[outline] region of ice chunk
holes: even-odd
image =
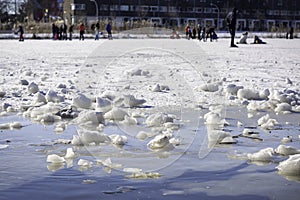
[[[89,168],[90,166],[91,168],[93,163],[89,161],[84,159],[80,159],[77,164],[80,166],[87,167]]]
[[[75,145],[83,145],[98,144],[107,142],[111,142],[111,140],[109,136],[103,133],[100,133],[96,131],[89,131],[79,130],[78,133],[78,135],[73,135],[72,144]]]
[[[155,92],[161,92],[162,91],[160,86],[161,85],[157,84],[156,85],[152,87],[152,91]]]
[[[23,79],[21,79],[20,82],[21,85],[29,85],[29,82],[27,80]]]
[[[237,86],[234,84],[229,84],[226,88],[226,92],[232,95],[235,95],[236,96],[239,89],[243,89],[243,86]]]
[[[23,125],[19,122],[13,122],[10,124],[10,128],[15,129],[19,129],[23,127]]]
[[[64,97],[62,96],[60,96],[57,94],[58,93],[52,90],[48,90],[45,96],[46,100],[49,102],[62,102],[64,101]]]
[[[59,156],[55,154],[50,154],[52,155],[48,155],[47,158],[47,162],[56,163],[60,163],[65,162],[65,159],[64,158]]]
[[[0,150],[8,148],[9,145],[4,145],[0,144]]]
[[[281,141],[283,143],[287,143],[292,142],[292,136],[286,136],[288,137],[283,137]]]
[[[137,125],[138,123],[137,119],[129,116],[125,115],[124,120],[120,122],[121,124],[126,125]]]
[[[35,102],[40,103],[38,102],[47,103],[47,101],[44,95],[39,92],[35,94],[34,99],[35,97]]]
[[[297,149],[293,147],[284,145],[279,145],[275,150],[276,154],[277,153],[285,156],[288,155],[300,154],[300,150]]]
[[[292,106],[290,104],[286,103],[279,103],[281,104],[277,104],[275,109],[273,110],[278,113],[282,112],[280,113],[284,112],[282,113],[288,113],[286,112],[290,113],[292,109]]]
[[[113,144],[119,145],[123,145],[128,142],[126,141],[128,140],[126,136],[116,135],[118,134],[114,134],[109,136]]]
[[[164,123],[169,122],[173,122],[174,119],[166,114],[162,113],[156,113],[151,115],[146,119],[145,124],[149,127],[158,127],[163,125]]]
[[[76,157],[76,155],[72,148],[67,148],[66,155],[64,156],[66,160],[67,159],[72,159]]]
[[[156,149],[163,148],[170,144],[169,139],[171,139],[167,136],[163,134],[160,134],[158,135],[147,144],[148,147],[152,149]]]
[[[300,174],[300,154],[295,154],[297,155],[290,155],[288,159],[279,163],[279,164],[276,168],[279,172],[280,174],[289,175],[295,175],[299,176]]]
[[[218,125],[219,124],[224,124],[224,120],[219,113],[216,113],[212,111],[210,112],[209,112],[204,115],[205,123],[206,124],[214,124]]]
[[[273,148],[269,148],[271,147],[263,149],[260,150],[260,151],[250,154],[252,153],[248,153],[247,156],[249,160],[254,161],[258,161],[267,162],[271,161],[271,160],[273,156],[274,152]]]
[[[110,109],[111,111],[112,105],[111,101],[105,98],[97,97],[96,100],[96,111],[104,112],[104,113],[109,111]]]
[[[0,98],[3,98],[6,94],[6,92],[2,91],[0,91]]]
[[[123,171],[129,173],[135,173],[142,172],[142,169],[138,168],[124,168]]]
[[[269,115],[270,114],[267,114],[263,116],[259,119],[258,120],[258,125],[262,127],[264,129],[268,129],[268,130],[273,128],[277,125],[279,124],[276,119],[271,119]]]
[[[207,92],[215,92],[219,90],[219,85],[216,83],[207,83],[205,84],[204,84],[200,86],[199,85],[199,89],[200,89]]]
[[[81,93],[77,94],[73,99],[73,105],[74,105],[81,108],[85,109],[89,109],[90,108],[92,103],[91,99],[87,97],[83,94],[79,94]]]
[[[259,100],[260,98],[260,96],[258,92],[254,90],[248,89],[240,89],[239,91],[238,89],[237,96],[240,99],[255,100]]]
[[[143,99],[137,99],[132,95],[124,95],[124,101],[123,101],[125,105],[126,106],[132,108],[137,107],[145,103],[147,101]]]
[[[78,116],[75,120],[77,123],[82,124],[89,123],[96,124],[100,124],[98,123],[104,124],[105,122],[103,115],[104,114],[100,112],[96,112],[91,110],[85,110],[81,112],[80,112]]]
[[[104,118],[106,119],[120,121],[124,120],[125,116],[128,116],[127,112],[120,108],[114,107],[113,109],[108,112],[104,114]]]
[[[39,88],[37,84],[33,82],[32,82],[28,85],[28,89],[27,87],[28,91],[29,94],[34,94],[38,92],[39,90]]]

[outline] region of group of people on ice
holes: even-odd
[[[72,40],[73,38],[74,25],[72,24],[69,28],[68,33],[69,31],[69,37],[67,37],[67,26],[64,22],[64,24],[60,26],[62,28],[58,28],[54,23],[52,26],[52,39],[57,40],[68,40],[66,39]],[[99,34],[104,34],[101,32],[99,32],[100,28],[100,25],[98,21],[96,24],[92,24],[91,26],[91,30],[94,32],[95,36],[95,40],[99,40]],[[79,26],[79,40],[83,40],[82,41],[85,39],[86,27],[83,22]],[[108,39],[112,39],[112,27],[110,21],[106,26],[106,30],[108,35]]]
[[[218,38],[217,33],[216,35],[215,28],[213,27],[211,27],[206,30],[206,29],[204,26],[203,29],[202,29],[200,24],[197,25],[197,29],[194,25],[193,29],[189,24],[185,27],[185,32],[187,40],[188,39],[198,39],[199,41],[203,40],[205,43],[209,37],[210,39],[210,41],[217,40]]]
[[[185,32],[187,40],[188,39],[196,39],[196,37],[199,41],[203,40],[205,43],[209,38],[211,42],[218,39],[218,37],[215,31],[215,27],[209,27],[207,30],[206,27],[201,28],[200,24],[197,25],[197,29],[194,25],[193,29],[189,24],[185,27]],[[241,36],[240,40],[235,44],[234,39],[235,39],[236,30],[237,14],[238,10],[235,7],[226,17],[226,21],[229,32],[231,36],[230,45],[230,47],[238,47],[236,44],[247,44],[248,32],[244,32]],[[263,41],[256,35],[254,35],[254,42],[250,44],[265,44],[267,43]]]

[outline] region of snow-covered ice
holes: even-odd
[[[234,196],[243,198],[249,195],[254,199],[264,198],[291,199],[299,197],[295,193],[299,187],[299,162],[300,140],[299,136],[300,96],[300,56],[300,40],[268,39],[266,45],[241,45],[236,49],[229,48],[229,39],[220,39],[216,42],[200,42],[195,40],[147,39],[118,39],[110,41],[39,41],[29,40],[22,43],[12,40],[1,40],[0,71],[0,135],[1,173],[0,192],[10,195],[10,188],[22,189],[22,184],[26,184],[38,177],[47,177],[41,182],[46,183],[50,174],[61,173],[67,179],[73,177],[69,174],[72,169],[84,174],[79,182],[106,177],[118,186],[124,184],[124,177],[130,179],[143,179],[139,183],[142,187],[150,184],[157,198],[164,194],[180,199],[185,195],[204,194],[208,197],[220,196],[228,199]],[[52,180],[50,188],[60,183]],[[144,189],[147,195],[153,194],[151,190]],[[96,181],[89,185],[103,183]],[[236,191],[242,185],[248,186]],[[156,179],[150,183],[146,179]],[[289,188],[281,188],[285,183]],[[86,190],[92,194],[94,190]]]

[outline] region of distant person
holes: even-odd
[[[196,37],[197,31],[195,27],[193,27],[192,32],[192,39],[196,39]]]
[[[63,27],[63,31],[62,29],[63,35],[63,37],[62,35],[63,39],[63,40],[67,40],[67,26],[64,22]]]
[[[206,42],[206,28],[204,26],[202,30],[202,35],[201,36],[203,40],[203,42]]]
[[[201,40],[201,27],[199,23],[197,26],[197,39],[200,40]]]
[[[19,41],[24,41],[24,35],[23,37],[24,31],[23,26],[21,25],[19,25],[19,29],[18,29],[17,33],[19,33]]]
[[[95,40],[99,40],[99,35],[100,25],[98,20],[95,26]]]
[[[247,44],[248,32],[244,32],[241,36],[240,40],[238,40],[240,41],[236,43],[239,44]]]
[[[238,47],[238,46],[234,44],[234,41],[236,29],[237,13],[237,8],[234,8],[233,11],[228,14],[226,18],[226,21],[229,28],[229,31],[231,35],[231,40],[230,47]]]
[[[79,34],[80,32],[79,40],[83,40],[84,41],[85,27],[83,23],[81,23],[79,27]]]
[[[112,27],[110,23],[110,21],[106,26],[106,30],[108,35],[108,39],[111,40],[112,40]]]
[[[294,37],[294,28],[292,26],[290,29],[289,35],[291,36],[288,38],[293,39]]]
[[[56,27],[55,23],[52,23],[52,39],[55,39],[56,33]]]
[[[73,32],[74,25],[72,23],[69,28],[69,40],[71,41],[72,40]]]
[[[180,39],[180,37],[178,33],[174,28],[170,37],[172,39]]]
[[[256,34],[254,37],[254,42],[251,44],[266,44],[266,42],[262,41]]]
[[[210,27],[206,34],[206,41],[209,37],[210,39],[211,43],[213,40],[217,40],[218,38],[216,32],[215,34],[215,30],[212,26],[211,29]]]
[[[186,39],[190,39],[190,36],[189,38],[190,34],[189,35],[190,31],[190,26],[187,24],[186,28],[185,26]]]
[[[64,38],[62,37],[63,31],[63,25],[60,25],[59,30],[59,34],[58,39],[61,40]]]

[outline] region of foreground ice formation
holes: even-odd
[[[104,118],[109,120],[113,120],[120,121],[124,120],[125,116],[128,116],[127,112],[124,110],[120,108],[116,107],[113,108],[108,112],[104,114]]]
[[[73,105],[77,106],[77,107],[85,109],[89,109],[91,107],[92,103],[91,99],[87,97],[83,94],[80,94],[80,93],[76,95],[73,99]]]
[[[174,118],[164,113],[157,113],[153,114],[148,117],[147,118],[145,122],[145,123],[147,126],[148,127],[157,127],[161,126],[165,123],[169,122],[173,122],[174,120]]]
[[[170,136],[162,134],[158,134],[160,135],[155,136],[154,140],[153,138],[150,142],[148,142],[147,146],[152,149],[160,149],[165,147],[169,145],[170,143]]]
[[[111,140],[109,136],[103,133],[100,133],[96,131],[90,131],[82,130],[78,130],[78,135],[73,135],[72,144],[76,146],[85,145],[99,144],[102,143],[111,142]]]
[[[137,107],[145,103],[147,101],[143,99],[137,99],[132,95],[124,95],[124,99],[123,101],[125,105],[126,106],[132,108]]]
[[[300,154],[300,150],[297,149],[293,147],[284,145],[279,145],[275,150],[276,153],[282,155],[286,156],[289,155]]]
[[[279,172],[280,174],[296,176],[300,176],[300,154],[295,154],[297,155],[290,155],[288,159],[279,163],[279,164],[276,168]]]
[[[47,158],[47,162],[56,163],[61,163],[65,162],[65,159],[64,158],[59,156],[55,154],[50,154],[52,155],[48,155]]]
[[[260,151],[250,154],[252,153],[248,153],[247,156],[247,158],[252,161],[256,161],[267,162],[271,161],[273,156],[274,152],[273,148],[269,148],[271,147],[263,149],[260,150]]]

